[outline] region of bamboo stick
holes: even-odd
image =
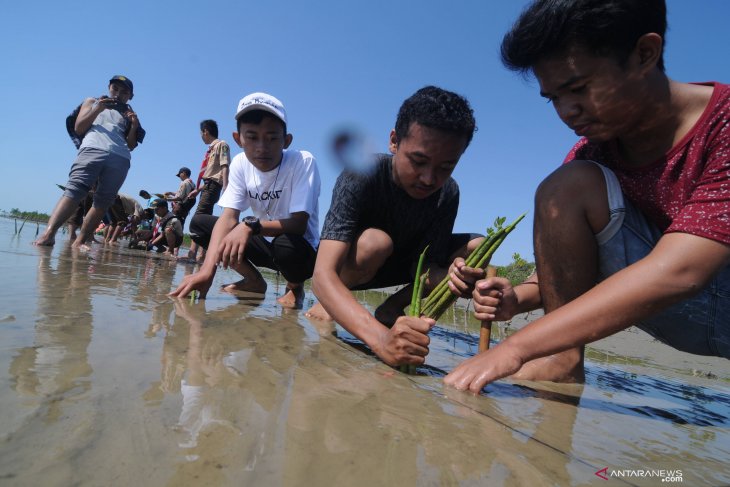
[[[489,349],[492,326],[492,320],[482,320],[480,330],[479,346],[478,350],[480,353],[485,351]],[[492,266],[488,266],[486,276],[488,278],[492,277],[496,277],[496,268]]]

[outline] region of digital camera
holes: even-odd
[[[129,105],[125,103],[121,102],[115,98],[111,98],[115,103],[108,104],[106,108],[119,111],[120,113],[125,114],[129,109]],[[108,99],[111,97],[103,95],[98,98],[101,99]]]

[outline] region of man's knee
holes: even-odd
[[[375,269],[381,267],[388,257],[392,255],[394,249],[394,245],[391,238],[388,234],[381,230],[373,228],[368,228],[359,235],[353,248],[354,252],[353,258],[353,262],[358,268]]]
[[[587,161],[576,160],[562,166],[549,175],[538,187],[535,198],[535,216],[542,221],[554,221],[558,223],[574,218],[583,218],[587,220],[595,233],[599,233],[607,224],[609,220],[609,213],[607,190],[604,174],[597,164]]]
[[[208,246],[212,233],[214,227],[218,217],[206,214],[196,213],[190,221],[189,230],[191,238],[195,243],[205,248]]]
[[[271,250],[275,263],[285,265],[300,264],[311,259],[313,263],[316,253],[309,243],[301,235],[287,234],[282,234],[273,239]]]
[[[117,193],[109,193],[105,192],[103,193],[95,192],[93,198],[93,207],[106,211],[113,206]]]
[[[465,259],[484,241],[485,237],[474,234],[454,234],[451,241],[449,258],[447,264],[450,265],[458,256]]]

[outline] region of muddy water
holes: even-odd
[[[0,485],[187,485],[362,486],[385,485],[663,485],[661,471],[680,470],[684,486],[730,484],[730,389],[726,377],[698,377],[651,363],[651,358],[633,359],[613,353],[590,351],[585,386],[500,381],[477,397],[442,388],[441,376],[477,348],[476,324],[459,309],[434,331],[431,355],[417,377],[397,373],[360,349],[359,344],[339,328],[309,321],[301,311],[284,311],[274,302],[284,286],[271,274],[266,299],[238,299],[214,290],[205,302],[173,301],[165,295],[191,268],[139,252],[97,246],[87,253],[72,252],[62,235],[53,250],[30,246],[36,225],[27,225],[17,238],[12,220],[0,222]],[[358,294],[369,306],[378,305],[382,292]],[[215,285],[235,279],[233,274],[220,272]],[[604,468],[608,482],[595,475]]]

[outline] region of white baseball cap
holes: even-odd
[[[236,121],[242,115],[252,110],[264,110],[274,115],[286,124],[287,122],[286,112],[281,101],[271,95],[261,92],[257,92],[248,95],[240,100],[238,104],[238,108],[235,117]]]

